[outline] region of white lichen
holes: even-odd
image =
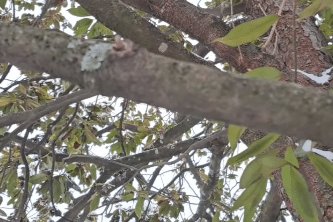
[[[94,71],[100,68],[102,64],[102,63],[105,59],[108,51],[112,49],[112,44],[104,43],[97,43],[99,44],[92,45],[89,47],[81,62],[81,71]]]
[[[168,46],[166,43],[162,42],[160,46],[159,45],[158,50],[162,53],[163,53],[167,50]]]

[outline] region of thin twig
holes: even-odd
[[[11,88],[16,85],[21,84],[28,84],[33,81],[34,81],[38,82],[36,81],[51,79],[50,77],[40,76],[36,76],[38,77],[34,77],[30,79],[25,78],[25,79],[17,81],[15,81],[5,88],[4,87],[2,93],[5,93],[6,92]],[[5,73],[7,71],[6,69]],[[1,84],[1,80],[0,82]]]
[[[0,85],[2,83],[5,78],[6,78],[9,73],[9,72],[12,67],[11,63],[10,65],[8,65],[6,69],[2,75],[0,79]]]
[[[126,153],[123,142],[122,127],[124,116],[125,111],[127,107],[128,101],[127,99],[124,99],[122,106],[122,110],[120,119],[119,130],[119,136],[122,149],[124,156],[126,156]]]
[[[51,201],[54,212],[58,212],[57,211],[55,207],[53,195],[53,175],[55,167],[55,162],[56,158],[55,147],[56,142],[61,135],[67,130],[70,124],[71,124],[75,117],[79,107],[79,103],[77,103],[73,114],[66,125],[57,136],[53,141],[51,145],[52,151],[52,165],[50,179],[50,189]]]
[[[16,20],[16,15],[15,4],[15,0],[12,0],[13,10],[13,22],[17,21]]]
[[[276,35],[277,35],[276,26],[277,26],[277,21],[273,26],[270,33],[268,38],[264,45],[262,47],[263,49],[267,47],[267,46],[271,40],[273,36],[274,30],[276,33]],[[283,8],[284,8],[286,1],[287,0],[283,0],[283,1],[280,6],[279,8],[278,15],[279,16],[281,16]],[[259,5],[265,16],[266,16],[266,14],[262,8],[261,5]],[[276,38],[279,37],[277,36],[276,36]]]
[[[297,80],[297,51],[296,34],[296,14],[295,16],[297,2],[295,1],[297,0],[294,0],[293,3],[293,39],[294,55],[294,68],[295,72],[294,77],[294,81],[296,84]]]
[[[42,19],[48,10],[50,8],[51,8],[55,1],[56,0],[46,0],[46,1],[43,7],[40,15],[33,24],[33,26],[39,25],[38,24]]]
[[[52,123],[48,125],[47,129],[43,137],[39,143],[37,144],[31,149],[27,152],[27,154],[31,154],[32,153],[38,148],[43,145],[44,141],[45,143],[47,139],[48,139],[52,132],[52,128],[61,120],[66,111],[68,107],[65,107],[61,109],[57,118]]]
[[[186,160],[189,166],[190,170],[194,177],[197,182],[197,183],[199,187],[203,187],[204,183],[200,176],[198,172],[195,168],[195,167],[190,157],[188,156],[187,155]]]
[[[243,60],[243,57],[240,46],[238,46],[238,50],[240,54],[240,60]],[[233,16],[233,0],[230,0],[231,10],[231,16]],[[235,29],[235,25],[233,19],[231,21],[233,29],[234,27]],[[221,8],[222,10],[222,7]]]
[[[184,158],[186,158],[192,150],[196,150],[202,148],[208,142],[218,138],[226,134],[227,133],[223,130],[218,132],[217,132],[212,135],[193,144],[182,154],[175,160],[170,162],[163,162],[158,164],[161,165],[171,165],[178,162]]]
[[[18,209],[15,216],[16,220],[14,221],[18,222],[21,221],[22,214],[23,214],[28,197],[29,181],[29,175],[30,173],[29,164],[26,158],[25,151],[25,147],[27,139],[29,134],[32,129],[32,125],[30,125],[27,129],[21,145],[20,151],[21,155],[22,161],[25,167],[25,173],[24,190],[19,208]]]

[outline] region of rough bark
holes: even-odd
[[[260,215],[259,215],[257,220],[255,221],[258,222],[277,221],[280,214],[280,208],[282,203],[282,199],[279,194],[279,191],[277,186],[276,181],[270,181],[271,188],[265,200],[262,204]]]
[[[214,119],[258,129],[268,132],[275,132],[306,139],[311,139],[330,146],[333,133],[333,118],[331,114],[333,110],[333,96],[327,93],[318,92],[290,84],[253,79],[247,79],[195,64],[183,62],[152,54],[143,49],[134,49],[127,55],[112,49],[112,44],[80,40],[56,33],[45,31],[29,27],[23,27],[12,24],[0,23],[0,45],[3,50],[0,56],[0,61],[10,62],[22,68],[37,71],[46,71],[55,77],[59,77],[87,87],[94,88],[102,95],[122,96],[133,100],[167,108],[182,113],[187,113],[196,117]],[[110,48],[99,65],[98,71],[84,71],[85,64],[81,61],[90,53],[92,47],[99,47]],[[75,48],[70,48],[73,43],[77,44]]]

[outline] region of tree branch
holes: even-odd
[[[262,56],[263,52],[257,47],[250,44],[241,47],[243,58],[244,59],[240,60],[237,48],[233,48],[220,43],[212,43],[213,40],[223,37],[232,29],[224,23],[219,17],[206,13],[204,9],[198,8],[187,1],[179,0],[149,1],[143,0],[122,0],[124,3],[153,15],[157,18],[169,23],[178,29],[183,31],[188,34],[193,38],[204,44],[214,51],[218,56],[222,58],[237,70],[243,73],[247,72],[250,69],[254,69],[263,66],[274,66],[281,70],[284,70],[284,64],[279,61],[275,60],[273,56],[266,54]],[[86,0],[79,0],[78,2],[90,12],[93,16],[97,16],[93,10],[89,11],[88,7],[86,8],[84,4]],[[102,1],[98,0],[99,1],[94,1],[95,5],[94,7],[102,7],[98,4],[102,4]],[[230,8],[224,12],[227,14],[230,13]],[[146,7],[142,7],[145,3]],[[245,6],[245,4],[241,4],[241,6]],[[103,24],[107,24],[102,20]],[[245,8],[243,7],[240,11],[241,11]],[[239,12],[237,7],[237,13]]]
[[[215,189],[217,185],[219,177],[220,165],[222,160],[224,156],[224,150],[227,144],[226,142],[225,144],[221,143],[219,144],[215,142],[215,144],[211,149],[212,153],[211,162],[209,169],[208,177],[209,177],[208,181],[200,188],[201,190],[200,195],[201,193],[200,200],[196,213],[189,219],[189,222],[194,222],[198,220],[196,219],[202,218],[206,215],[206,210],[211,202],[210,200],[211,196]]]
[[[222,121],[270,132],[275,132],[303,139],[310,139],[328,145],[332,145],[333,129],[333,96],[327,93],[317,92],[311,89],[280,82],[275,82],[257,79],[246,79],[203,66],[171,59],[150,53],[143,49],[134,50],[132,55],[121,57],[118,51],[112,50],[113,44],[101,43],[70,38],[56,32],[56,38],[54,34],[38,29],[0,22],[0,46],[2,50],[0,61],[5,60],[19,67],[42,71],[51,70],[50,74],[85,86],[89,82],[95,82],[101,94],[107,96],[121,96],[139,102],[143,102],[200,118],[205,118]],[[110,48],[101,68],[95,73],[81,71],[83,58],[86,54],[90,54],[89,47],[97,47]],[[32,41],[28,36],[45,35],[40,41]],[[70,49],[71,43],[78,41],[76,47]],[[56,53],[63,53],[61,58],[57,58]],[[56,41],[50,43],[49,39],[56,39]],[[1,41],[6,38],[7,42]],[[20,41],[15,40],[20,37]],[[11,36],[15,36],[14,40]]]
[[[276,181],[271,180],[270,182],[271,186],[270,190],[266,198],[262,204],[261,208],[262,208],[256,222],[276,221],[277,221],[278,218],[280,214],[280,209],[282,202],[282,200],[278,192],[279,192]]]
[[[135,43],[140,45],[152,52],[158,54],[168,57],[185,61],[191,61],[213,67],[210,63],[199,57],[189,52],[181,45],[175,42],[168,36],[163,33],[156,27],[120,1],[116,0],[111,1],[107,0],[90,1],[88,0],[79,0],[77,2],[99,21],[100,21],[107,27],[119,33],[122,37],[131,39]],[[165,51],[160,49],[160,45],[166,45],[167,47]],[[146,8],[146,2],[143,3],[142,7]],[[134,24],[133,21],[137,21]]]
[[[22,143],[20,150],[22,161],[24,163],[25,171],[24,190],[22,197],[21,202],[17,211],[15,215],[15,222],[17,222],[21,221],[22,217],[21,219],[23,213],[28,199],[29,187],[29,183],[30,171],[29,164],[26,158],[25,151],[25,145],[29,134],[32,129],[32,125],[30,125],[27,129],[24,137]]]

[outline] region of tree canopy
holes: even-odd
[[[174,0],[48,0],[44,1],[12,0],[0,0],[0,221],[172,221],[285,221],[287,216],[290,221],[333,221],[332,205],[333,165],[323,153],[331,151],[333,134],[333,96],[331,92],[332,44],[333,0],[302,1],[290,0],[214,0],[196,1]],[[248,147],[239,152],[240,141]],[[205,59],[210,51],[216,58]]]

